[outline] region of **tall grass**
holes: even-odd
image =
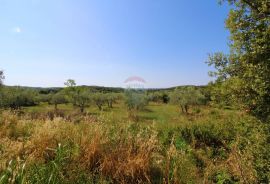
[[[36,119],[31,118],[27,115],[19,115],[15,113],[3,111],[0,118],[0,183],[258,183],[268,182],[269,176],[269,162],[267,142],[267,135],[263,126],[255,119],[246,115],[239,116],[238,112],[227,113],[225,118],[220,118],[224,112],[218,111],[207,113],[205,117],[195,121],[183,123],[178,126],[167,126],[162,130],[155,123],[147,125],[139,122],[113,122],[105,116],[94,118],[90,115],[81,116],[79,122],[60,117]]]

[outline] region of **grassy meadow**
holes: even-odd
[[[189,114],[182,113],[177,105],[150,102],[144,109],[139,111],[135,120],[131,118],[123,100],[119,100],[110,108],[104,107],[101,111],[95,106],[88,107],[83,114],[70,104],[60,104],[56,112],[53,105],[42,103],[36,106],[24,107],[18,111],[2,110],[0,118],[1,125],[0,134],[0,183],[195,183],[255,183],[266,180],[269,176],[267,172],[267,136],[265,127],[255,118],[242,111],[229,108],[220,108],[207,105],[191,107]]]

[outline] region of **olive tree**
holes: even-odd
[[[101,110],[103,109],[103,106],[106,102],[105,94],[101,93],[95,93],[92,97],[93,101],[100,111]]]
[[[120,99],[121,97],[121,95],[116,93],[108,93],[104,95],[105,99],[106,103],[107,101],[108,108],[113,108],[113,104],[117,102],[116,101]]]
[[[87,106],[88,108],[91,102],[91,97],[89,89],[82,87],[76,87],[74,92],[72,92],[72,96],[71,101],[73,105],[79,107],[81,112],[82,114]]]
[[[126,91],[125,95],[126,99],[125,97],[125,102],[127,106],[128,110],[133,110],[131,109],[139,110],[143,109],[148,103],[148,99],[146,95],[144,93],[133,90],[129,90],[127,91]]]
[[[67,95],[67,97],[68,101],[72,103],[74,107],[79,107],[81,113],[83,113],[85,109],[85,108],[89,106],[91,102],[91,95],[90,91],[87,87],[77,86],[76,85],[75,80],[71,79],[70,79],[66,82],[64,83],[66,87],[63,92]]]
[[[168,103],[169,99],[169,97],[167,93],[166,92],[156,91],[157,92],[152,92],[148,94],[148,97],[149,101],[155,102],[158,103]]]
[[[33,90],[29,89],[25,89],[20,87],[5,87],[2,89],[1,96],[1,106],[5,108],[18,109],[19,109],[24,106],[32,106],[37,104],[35,98],[37,96],[37,92]]]
[[[58,110],[58,106],[59,104],[63,104],[67,102],[67,100],[66,95],[62,92],[61,91],[57,93],[52,95],[51,99],[50,100],[50,104],[53,104],[55,108],[56,112]]]
[[[181,109],[182,112],[188,114],[190,106],[197,105],[198,105],[203,101],[204,97],[204,96],[199,90],[195,89],[196,88],[191,86],[181,89],[175,89],[174,92],[171,93],[170,98],[172,104],[174,104],[178,105]]]
[[[128,111],[129,118],[131,118],[133,120],[138,121],[138,111],[144,109],[145,107],[148,103],[148,98],[146,94],[144,92],[130,89],[125,92],[125,103],[127,107]]]

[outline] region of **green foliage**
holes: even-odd
[[[215,172],[211,178],[212,182],[216,183],[217,184],[235,184],[240,182],[232,176],[226,171],[222,170],[223,171],[217,171],[216,174]]]
[[[84,112],[84,109],[90,105],[91,101],[91,95],[90,91],[86,88],[82,87],[77,87],[73,89],[75,90],[71,92],[71,103],[75,106],[79,107],[81,112]]]
[[[71,147],[67,145],[63,145],[63,147],[60,143],[56,149],[51,149],[54,155],[55,154],[53,159],[48,161],[46,164],[35,164],[30,168],[30,172],[29,172],[31,177],[28,177],[28,181],[30,181],[30,183],[44,183],[53,184],[60,183],[64,183],[63,174],[63,167],[68,163],[68,159],[70,159],[71,153],[70,154],[71,148]]]
[[[0,184],[14,183],[18,184],[22,184],[26,183],[26,178],[25,163],[22,161],[18,159],[17,160],[13,160],[9,161],[9,162],[6,169],[5,170],[1,172],[0,177]]]
[[[24,106],[32,106],[37,104],[37,100],[36,99],[37,95],[38,95],[36,91],[30,89],[26,89],[21,87],[4,87],[1,89],[0,98],[0,106],[5,108],[18,109],[19,109]]]
[[[169,96],[166,92],[156,91],[154,92],[152,92],[148,94],[148,97],[149,101],[160,103],[168,103],[169,101]]]
[[[187,87],[182,89],[175,89],[175,90],[172,94],[171,92],[170,100],[172,104],[175,104],[181,107],[182,112],[188,113],[189,107],[193,105],[197,105],[202,104],[202,103],[204,100],[204,96],[199,90],[194,87],[190,86]]]
[[[127,90],[125,93],[125,103],[127,106],[128,110],[142,110],[148,103],[148,99],[144,92],[142,91],[131,90]]]
[[[63,93],[65,93],[67,95],[67,99],[73,104],[73,106],[79,107],[82,114],[84,112],[85,108],[89,106],[91,102],[91,95],[90,91],[87,87],[81,86],[76,86],[76,84],[74,80],[70,79],[64,84],[67,86],[64,90]]]
[[[148,103],[148,98],[144,91],[130,89],[125,92],[125,104],[128,110],[128,114],[129,118],[135,121],[138,121],[139,119],[138,111],[143,110]]]
[[[212,83],[209,84],[209,88],[211,91],[211,97],[210,97],[212,101],[223,106],[229,105],[239,107],[244,103],[241,98],[238,98],[241,94],[242,93],[241,86],[243,86],[243,81],[241,80],[237,77],[231,77],[226,80],[222,82],[218,82]]]
[[[57,93],[52,95],[51,100],[50,98],[50,103],[55,105],[55,110],[57,110],[57,106],[58,104],[62,104],[67,103],[67,99],[66,95],[62,92],[61,91]]]
[[[54,95],[54,93],[50,93],[46,94],[40,93],[42,94],[38,94],[36,98],[36,101],[39,103],[46,103],[44,102],[50,103],[51,100],[53,95]]]
[[[103,106],[106,102],[106,98],[105,94],[101,93],[96,93],[92,95],[92,97],[93,101],[100,111],[101,110],[103,109]]]
[[[75,80],[71,79],[69,79],[63,84],[67,87],[75,87],[76,85],[76,84]]]
[[[106,101],[109,108],[113,108],[113,104],[117,102],[118,99],[119,101],[122,97],[122,94],[118,93],[107,93],[106,95],[105,93],[104,99],[105,97],[105,101]]]
[[[258,0],[254,1],[240,0],[226,0],[233,6],[226,21],[226,26],[229,30],[231,34],[230,39],[230,45],[231,51],[229,55],[225,55],[221,53],[217,53],[211,56],[208,63],[216,68],[216,70],[213,74],[217,77],[217,83],[227,80],[230,80],[229,84],[233,84],[235,80],[239,82],[234,85],[234,89],[224,87],[228,92],[227,93],[235,96],[238,101],[242,102],[251,112],[262,119],[266,120],[270,114],[270,66],[270,24],[270,6],[268,0]]]
[[[202,172],[209,172],[207,164],[211,161],[220,162],[224,161],[230,164],[220,166],[216,164],[216,170],[212,169],[211,179],[214,183],[223,182],[221,181],[232,183],[240,181],[246,183],[269,183],[269,163],[269,152],[268,154],[269,147],[266,143],[268,138],[267,134],[263,133],[259,137],[260,132],[265,132],[268,130],[263,126],[261,125],[259,121],[254,118],[248,117],[242,117],[242,119],[236,120],[236,118],[229,115],[225,120],[221,120],[215,121],[211,120],[206,122],[197,122],[186,126],[180,129],[181,135],[188,144],[191,145],[194,150],[193,154],[197,166],[201,168]],[[254,182],[256,177],[258,182]]]

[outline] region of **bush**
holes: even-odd
[[[148,96],[148,100],[153,102],[160,103],[168,103],[169,101],[169,97],[167,93],[163,92],[151,92],[153,93],[149,93]]]
[[[222,168],[230,171],[228,176],[221,173],[216,173],[214,181],[220,180],[224,180],[228,181],[237,180],[244,182],[248,181],[253,184],[257,180],[263,183],[268,180],[266,174],[270,168],[266,163],[270,157],[266,150],[269,150],[269,146],[264,147],[267,141],[267,135],[261,132],[267,131],[261,123],[252,117],[247,117],[240,119],[229,117],[226,121],[212,122],[214,121],[200,122],[193,124],[186,125],[185,127],[181,128],[180,133],[186,142],[193,147],[195,159],[199,167],[203,162],[202,172],[210,172],[206,170],[216,170],[206,165],[213,160],[220,163],[223,163]],[[265,135],[260,137],[255,136],[261,134]],[[222,166],[215,166],[217,170]]]

